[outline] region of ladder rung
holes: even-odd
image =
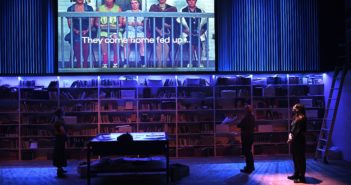
[[[317,151],[324,152],[325,152],[325,149],[319,148],[318,147]]]
[[[339,90],[341,88],[338,87],[336,88],[331,88],[331,90]]]
[[[319,140],[326,142],[329,140],[321,138]]]
[[[328,100],[337,100],[337,98],[328,98]]]
[[[320,129],[323,131],[329,131],[329,129],[325,128]]]

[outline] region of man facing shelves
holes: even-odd
[[[238,123],[237,127],[241,129],[241,137],[242,153],[245,157],[246,166],[242,169],[240,170],[241,172],[250,174],[251,172],[255,170],[254,163],[254,161],[252,151],[252,147],[254,140],[255,118],[253,114],[252,115],[253,109],[251,105],[245,105],[244,110],[244,115],[240,121],[238,121]],[[222,124],[234,123],[239,118],[230,113],[229,113],[223,121]]]

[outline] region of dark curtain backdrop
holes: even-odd
[[[318,0],[216,0],[217,18],[216,22],[218,45],[218,70],[222,72],[287,72],[316,71],[320,70],[319,59],[318,22]],[[53,4],[53,0],[4,0],[1,6],[1,15],[0,70],[2,75],[30,74],[37,75],[54,74],[55,54],[56,47],[54,43],[55,36]]]
[[[55,49],[54,38],[54,20],[51,0],[6,0],[1,2],[0,33],[0,57],[1,61],[0,66],[0,71],[2,75],[34,74],[32,75],[54,74],[54,53]]]
[[[218,19],[218,67],[219,71],[224,71],[228,72],[232,71],[239,72],[245,71],[260,72],[285,72],[318,71],[320,68],[319,61],[318,16],[318,0],[225,0],[218,3],[217,9],[219,14]]]

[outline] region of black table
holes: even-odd
[[[162,171],[166,173],[167,183],[169,182],[169,147],[168,140],[167,136],[165,132],[145,132],[141,133],[129,133],[133,136],[133,141],[127,142],[121,142],[116,140],[122,133],[99,134],[95,137],[88,143],[87,154],[87,184],[90,185],[91,181],[91,166],[90,162],[91,158],[91,154],[103,156],[104,155],[164,155],[166,159],[166,167],[152,170],[148,169],[147,172],[158,172]],[[139,170],[133,170],[133,172],[145,172],[145,170],[141,169]]]

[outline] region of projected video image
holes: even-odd
[[[212,72],[216,70],[215,36],[214,0],[58,0],[58,16],[57,20],[58,36],[58,56],[57,67],[59,73],[108,73],[119,72],[123,73],[134,72],[146,73],[151,72]]]

